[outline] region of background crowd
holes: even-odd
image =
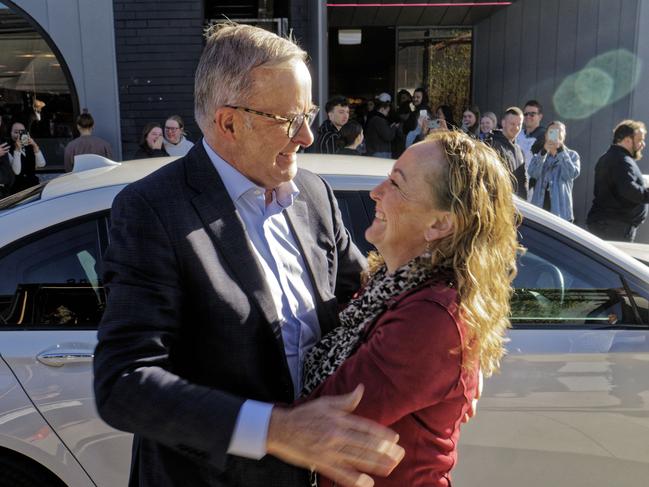
[[[35,169],[46,167],[47,161],[37,142],[30,133],[30,120],[14,120],[8,128],[8,135],[4,137],[2,118],[0,118],[0,199],[39,184],[39,180]],[[137,151],[131,157],[135,159],[170,156],[184,156],[193,147],[193,143],[187,139],[182,118],[177,115],[170,115],[163,125],[156,122],[148,123],[144,126]],[[64,152],[64,167],[66,172],[72,172],[76,155],[94,154],[113,159],[113,149],[107,141],[93,134],[95,123],[91,114],[85,108],[76,121],[76,126],[79,136],[68,143]]]
[[[580,175],[580,155],[566,145],[567,127],[561,120],[543,124],[543,106],[538,100],[528,100],[521,108],[513,106],[504,109],[500,121],[494,111],[482,111],[476,105],[466,106],[460,113],[447,104],[432,105],[425,90],[417,87],[413,92],[403,89],[398,92],[395,100],[386,92],[352,107],[345,96],[335,96],[324,106],[328,117],[318,129],[315,142],[310,150],[319,153],[357,155],[387,158],[397,158],[411,145],[424,139],[431,131],[442,129],[462,131],[477,141],[484,142],[496,150],[511,174],[518,196],[569,221],[574,221],[572,196],[574,180]]]

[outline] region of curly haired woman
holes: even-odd
[[[370,193],[376,204],[375,219],[366,232],[366,239],[377,247],[378,253],[370,256],[370,269],[365,286],[340,316],[341,325],[322,339],[310,353],[306,362],[305,393],[313,397],[351,392],[361,382],[366,390],[355,413],[387,425],[400,435],[400,443],[406,451],[405,457],[388,478],[375,479],[376,487],[397,486],[451,486],[450,471],[456,463],[460,426],[477,393],[480,369],[486,377],[498,368],[503,354],[518,244],[516,234],[519,217],[513,203],[511,179],[494,150],[458,131],[435,131],[426,140],[411,147],[397,160],[389,177]],[[320,478],[320,487],[334,485],[327,478]]]

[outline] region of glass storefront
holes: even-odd
[[[0,1],[0,114],[2,121],[0,128],[0,138],[9,142],[12,123],[21,122],[41,149],[47,162],[45,171],[63,169],[63,154],[65,146],[73,137],[74,119],[78,111],[75,91],[68,72],[59,54],[55,52],[31,19],[14,6]]]
[[[396,84],[398,88],[406,88],[412,92],[416,87],[425,87],[429,96],[431,108],[443,104],[453,107],[455,120],[460,120],[463,109],[469,105],[471,97],[471,77],[472,29],[434,28],[399,28],[397,36],[398,47],[397,54]]]

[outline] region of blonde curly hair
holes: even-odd
[[[509,326],[510,302],[513,290],[511,284],[516,274],[516,254],[522,250],[517,239],[517,230],[521,217],[514,204],[512,179],[507,169],[493,149],[459,131],[433,131],[421,144],[438,144],[445,155],[445,163],[439,171],[430,171],[426,178],[431,190],[432,205],[437,209],[450,212],[454,221],[454,232],[431,245],[431,267],[436,274],[445,275],[452,274],[457,291],[461,315],[468,327],[467,339],[463,354],[464,366],[471,367],[478,362],[485,376],[489,376],[499,368],[501,359],[505,353],[506,330]],[[370,273],[384,262],[377,253],[370,257]]]

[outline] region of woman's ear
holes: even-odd
[[[451,234],[455,229],[454,220],[449,212],[444,212],[437,218],[436,218],[426,230],[424,235],[427,242],[433,242],[441,239]]]

